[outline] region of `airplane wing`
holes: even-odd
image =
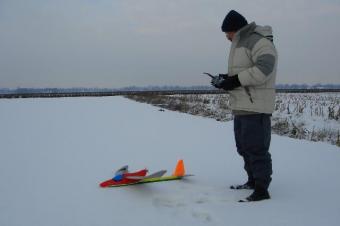
[[[127,176],[124,178],[128,179],[143,180],[141,179],[156,178],[161,177],[168,171],[164,170],[160,170],[160,171],[154,173],[147,176]]]

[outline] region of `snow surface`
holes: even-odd
[[[333,145],[298,140],[272,135],[272,150],[274,173],[270,191],[272,196],[271,200],[255,203],[238,203],[237,200],[249,195],[251,191],[235,191],[228,189],[229,185],[245,181],[241,158],[236,153],[232,126],[231,122],[224,123],[209,119],[170,111],[160,112],[156,107],[131,101],[120,97],[96,98],[24,99],[9,100],[0,99],[0,226],[13,226],[29,225],[40,226],[135,225],[155,226],[166,225],[260,225],[282,226],[307,225],[321,225],[334,226],[340,224],[340,149]],[[147,167],[151,172],[166,168],[170,174],[179,158],[184,158],[187,172],[196,175],[186,180],[147,184],[127,187],[103,189],[98,186],[100,182],[113,176],[114,170],[128,163],[132,171]]]

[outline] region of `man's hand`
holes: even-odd
[[[217,88],[222,88],[222,85],[224,81],[225,81],[223,77],[219,75],[220,76],[213,76],[211,82],[212,85]]]
[[[241,84],[238,78],[238,75],[234,75],[234,76],[227,77],[221,84],[221,88],[222,88],[227,91],[229,91],[241,86]]]
[[[211,84],[215,87],[221,89],[221,88],[227,91],[229,91],[241,86],[241,84],[238,78],[238,75],[232,76],[228,76],[228,74],[219,74],[219,76],[213,76],[212,79]]]

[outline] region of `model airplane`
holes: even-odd
[[[161,170],[152,174],[148,175],[147,176],[148,171],[147,169],[143,169],[135,172],[129,172],[128,170],[128,166],[124,166],[117,170],[113,178],[100,183],[100,187],[116,187],[132,185],[148,183],[159,182],[173,180],[179,180],[185,178],[183,177],[194,176],[185,174],[185,169],[183,160],[179,160],[173,173],[171,176],[164,176],[164,174],[168,171],[164,170]]]

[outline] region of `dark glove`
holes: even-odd
[[[237,74],[233,76],[229,76],[225,79],[224,80],[221,84],[221,85],[220,89],[221,88],[225,90],[229,91],[241,86],[241,84],[239,80],[238,76]]]
[[[224,78],[223,77],[219,75],[220,76],[213,76],[213,79],[212,77],[211,83],[214,87],[218,88],[222,88],[222,83],[224,82]]]
[[[214,87],[218,88],[222,88],[221,86],[225,79],[228,78],[228,74],[220,74],[217,76],[213,76],[211,83]]]

